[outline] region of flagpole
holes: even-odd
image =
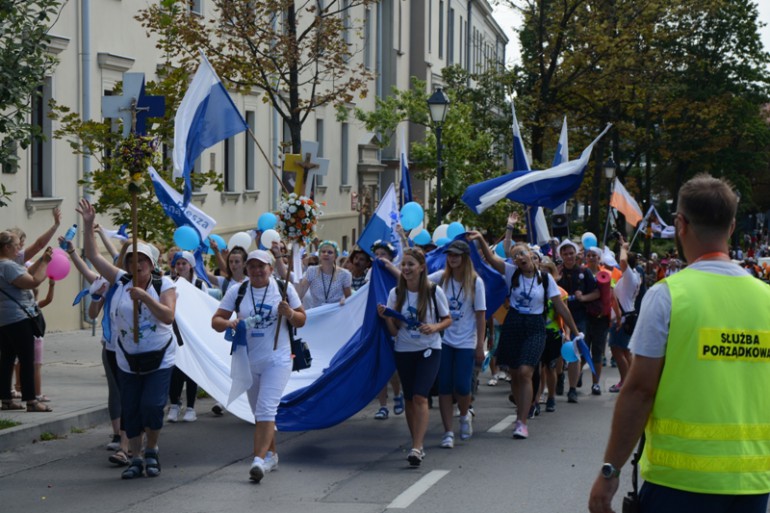
[[[647,222],[649,217],[654,210],[654,206],[651,206],[642,220],[639,224],[637,229],[629,245],[629,250],[632,248],[634,243],[642,229],[642,227],[646,227]]]
[[[262,148],[254,133],[252,131],[250,127],[247,127],[247,131],[248,133],[256,144],[260,152],[268,164],[274,176],[281,186],[284,191],[288,194],[291,193],[276,172],[274,166],[271,162]]]

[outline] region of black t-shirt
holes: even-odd
[[[561,287],[572,297],[579,289],[583,295],[593,292],[597,287],[596,279],[590,269],[581,266],[572,268],[573,269],[562,268],[562,278],[556,283]],[[572,300],[567,303],[571,314],[576,318],[585,316],[585,307],[583,303],[576,300]]]

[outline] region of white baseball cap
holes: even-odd
[[[580,248],[579,249],[578,245],[569,239],[565,239],[564,241],[560,243],[557,249],[557,253],[560,254],[562,249],[565,247],[569,246],[573,247],[576,252],[578,252]]]
[[[246,260],[247,264],[249,260],[257,260],[269,265],[274,265],[274,258],[272,254],[266,251],[262,250],[252,250],[248,255]]]

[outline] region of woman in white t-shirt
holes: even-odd
[[[485,323],[486,304],[484,283],[475,272],[470,256],[470,248],[464,240],[454,240],[443,250],[446,255],[446,269],[431,274],[428,279],[441,286],[447,296],[452,324],[443,334],[439,380],[439,404],[444,430],[441,447],[446,448],[454,448],[454,434],[452,426],[453,408],[453,396],[457,398],[457,404],[460,411],[459,423],[461,440],[468,440],[472,435],[472,417],[469,413],[472,397],[471,393],[474,367],[474,362],[480,365],[484,361]]]
[[[497,355],[498,364],[508,366],[511,373],[511,392],[517,406],[517,420],[514,427],[513,438],[525,440],[528,436],[527,418],[533,395],[532,375],[538,365],[545,346],[546,326],[545,314],[547,299],[552,299],[554,309],[565,321],[574,334],[578,334],[578,330],[566,305],[561,301],[559,288],[551,275],[538,270],[534,263],[532,250],[525,244],[518,243],[510,249],[510,255],[516,265],[511,265],[492,253],[479,232],[469,232],[469,240],[477,240],[486,260],[495,270],[504,275],[508,291],[510,308],[503,324]]]
[[[349,271],[335,264],[339,254],[337,243],[332,241],[323,241],[319,247],[319,266],[309,266],[298,287],[299,297],[303,298],[309,291],[312,307],[319,306],[326,304],[337,303],[344,304],[345,299],[351,295],[352,275]]]
[[[229,329],[238,330],[239,322],[245,320],[248,355],[252,377],[252,385],[246,392],[255,417],[254,457],[250,470],[250,478],[257,482],[277,466],[278,458],[275,447],[275,419],[279,403],[292,369],[292,358],[288,327],[299,328],[305,324],[306,316],[300,300],[292,284],[278,283],[273,277],[273,255],[267,251],[256,250],[249,253],[246,262],[247,282],[229,288],[212,319],[212,328],[221,333]],[[280,330],[276,342],[276,329]],[[233,311],[237,316],[231,319]]]
[[[109,310],[111,329],[117,336],[118,347],[116,351],[121,397],[121,407],[124,425],[133,457],[129,466],[121,475],[125,480],[139,477],[145,472],[150,477],[157,477],[161,470],[158,454],[158,443],[175,355],[176,342],[172,327],[176,303],[176,285],[170,278],[153,275],[156,264],[152,250],[148,244],[140,243],[136,247],[137,261],[135,266],[133,248],[128,248],[123,265],[132,272],[127,273],[102,257],[96,245],[94,234],[95,209],[87,200],[82,199],[77,210],[83,218],[85,250],[87,256],[98,273],[110,283],[117,286],[111,297]],[[134,301],[138,303],[138,325],[134,323]],[[146,444],[142,458],[142,434],[146,434]],[[144,359],[153,353],[159,356],[151,361]]]
[[[440,286],[433,285],[428,281],[424,253],[418,249],[410,248],[405,250],[401,265],[401,273],[397,286],[390,291],[387,303],[387,307],[401,315],[402,320],[386,315],[386,306],[379,304],[378,313],[385,321],[389,333],[395,337],[395,360],[405,399],[405,412],[412,439],[412,447],[407,458],[411,466],[419,466],[425,455],[423,448],[429,417],[428,400],[430,389],[436,378],[441,360],[441,332],[449,327],[452,322],[446,297]]]

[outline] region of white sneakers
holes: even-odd
[[[193,422],[197,420],[197,416],[196,412],[193,408],[187,407],[184,414],[183,419],[184,422]]]
[[[469,412],[464,416],[460,416],[459,420],[460,428],[460,439],[464,441],[470,439],[473,434],[472,421],[472,417]]]
[[[259,457],[254,457],[249,473],[250,479],[258,483],[262,480],[266,472],[265,465],[265,460]]]
[[[270,451],[268,451],[265,458],[255,457],[254,458],[250,468],[249,475],[251,480],[259,483],[267,473],[277,470],[279,460],[278,455]]]
[[[274,471],[278,469],[278,465],[279,459],[278,455],[272,452],[273,451],[268,451],[264,460],[264,464],[265,472],[270,472]]]
[[[167,421],[171,423],[175,423],[180,420],[181,406],[175,404],[170,406],[168,412]],[[197,420],[197,415],[194,408],[187,407],[181,419],[185,422],[193,422]]]
[[[169,408],[167,419],[168,422],[174,423],[178,422],[179,419],[180,407],[179,405],[172,404]]]
[[[444,434],[440,446],[442,448],[452,449],[454,446],[454,433],[450,431],[449,431]]]

